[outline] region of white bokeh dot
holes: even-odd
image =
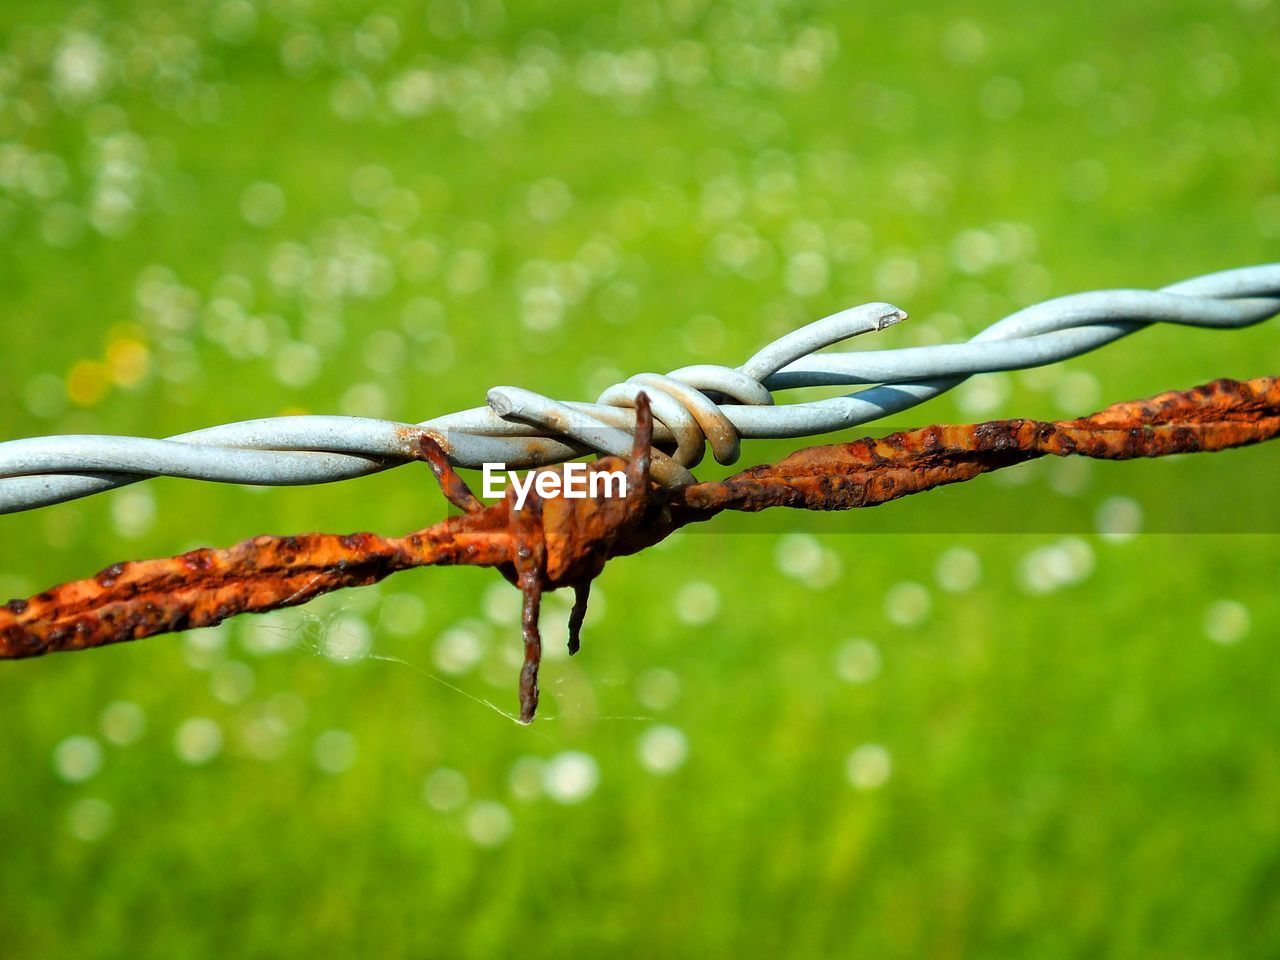
[[[423,789],[423,799],[428,806],[440,812],[450,812],[461,808],[468,798],[469,790],[466,778],[461,772],[448,767],[439,767],[426,778]]]
[[[922,585],[913,581],[902,581],[891,586],[885,595],[884,602],[885,615],[893,624],[906,627],[918,625],[929,616],[932,606],[932,599],[927,589]]]
[[[560,219],[572,208],[573,198],[566,184],[553,178],[544,178],[531,185],[527,194],[527,206],[530,216],[541,223],[550,223]]]
[[[551,799],[563,804],[572,804],[582,802],[594,792],[599,782],[599,769],[595,757],[579,751],[567,751],[550,758],[544,770],[544,790]]]
[[[835,666],[837,674],[844,681],[854,684],[864,684],[878,677],[882,667],[882,658],[879,648],[869,640],[858,638],[847,641],[838,648],[835,658]]]
[[[1011,392],[1011,385],[1007,374],[985,374],[966,381],[956,391],[956,403],[966,415],[976,417],[988,415],[1000,409],[1007,401]]]
[[[1220,599],[1209,605],[1203,618],[1203,628],[1206,636],[1214,642],[1225,645],[1237,643],[1247,635],[1250,629],[1251,621],[1249,610],[1240,602],[1228,599]]]
[[[887,782],[892,772],[892,762],[890,753],[883,745],[872,743],[861,745],[851,752],[846,761],[846,775],[849,782],[855,789],[867,791],[878,788]]]
[[[68,813],[68,828],[73,836],[82,841],[90,843],[99,841],[110,831],[114,823],[114,811],[111,805],[102,799],[94,798],[83,798],[73,804]]]
[[[636,685],[636,698],[646,708],[652,710],[664,710],[670,708],[679,698],[681,685],[678,675],[666,668],[652,668],[645,671],[638,677]]]
[[[972,590],[982,581],[982,565],[980,557],[972,550],[960,547],[954,547],[943,552],[938,559],[935,569],[935,580],[943,590],[952,593],[963,593]]]
[[[174,738],[175,752],[182,761],[193,766],[206,764],[218,756],[223,747],[223,736],[221,728],[214,719],[203,717],[192,717],[183,722],[176,730]]]
[[[1122,496],[1113,496],[1102,502],[1098,507],[1095,514],[1095,526],[1103,539],[1112,542],[1126,542],[1141,532],[1143,523],[1143,511],[1141,505],[1134,499]]]
[[[499,626],[509,626],[520,622],[522,601],[519,592],[511,589],[509,584],[502,582],[495,582],[486,589],[483,595],[482,605],[485,617],[491,622]]]
[[[55,748],[53,754],[53,763],[55,771],[61,780],[71,783],[82,782],[92,777],[101,769],[103,762],[103,751],[97,740],[89,736],[75,735],[62,740]]]
[[[508,782],[511,793],[516,799],[527,802],[538,799],[543,793],[545,774],[545,764],[540,758],[533,756],[526,756],[518,759],[513,764],[509,774]]]
[[[482,847],[496,847],[505,841],[511,834],[514,824],[513,818],[509,810],[502,804],[494,801],[480,801],[473,804],[467,811],[464,818],[464,828],[467,835],[473,842]]]
[[[707,623],[716,618],[720,608],[720,593],[714,585],[701,581],[691,581],[682,585],[676,593],[674,600],[675,614],[681,622],[691,625],[699,625]]]
[[[154,496],[146,487],[136,487],[120,492],[111,500],[111,513],[114,527],[120,535],[131,539],[135,539],[144,535],[152,528],[156,515],[156,508]]]
[[[1093,572],[1095,560],[1092,549],[1086,541],[1076,537],[1066,537],[1054,543],[1034,548],[1023,557],[1019,564],[1019,578],[1025,591],[1033,595],[1046,594],[1081,582]]]
[[[312,344],[300,342],[291,342],[280,345],[276,350],[274,356],[275,379],[288,387],[301,388],[312,382],[320,372],[322,364],[322,356],[319,350]]]
[[[294,646],[297,629],[295,622],[282,612],[272,612],[245,619],[238,624],[240,641],[245,650],[254,656],[267,656],[280,653]]]
[[[330,624],[325,632],[322,648],[325,656],[332,661],[340,663],[352,663],[362,660],[368,656],[372,649],[373,637],[370,627],[362,618],[351,615],[345,615],[337,618]]]
[[[224,623],[214,627],[189,630],[182,634],[183,651],[184,661],[194,669],[210,669],[222,659],[231,627]]]
[[[679,728],[665,724],[652,727],[641,735],[637,743],[637,754],[643,767],[651,773],[658,775],[668,775],[681,767],[688,757],[689,747],[687,737]]]
[[[817,573],[821,565],[823,549],[817,538],[807,534],[790,534],[782,536],[775,551],[775,562],[779,571],[788,577],[798,580],[803,580]]]
[[[282,189],[276,184],[261,181],[250,184],[240,196],[240,212],[245,221],[252,226],[262,228],[268,227],[278,222],[283,215],[285,208],[285,197]]]
[[[443,673],[453,676],[464,674],[474,668],[481,660],[485,651],[484,639],[476,629],[466,623],[446,629],[438,638],[433,649],[433,663]]]
[[[425,603],[416,595],[405,593],[392,593],[382,601],[379,623],[380,627],[397,636],[414,636],[420,633],[426,623],[427,611]]]
[[[327,773],[338,774],[346,771],[352,766],[356,758],[357,748],[355,737],[349,731],[334,729],[323,731],[313,742],[312,755],[317,768]]]
[[[1081,370],[1073,370],[1065,373],[1054,390],[1055,399],[1061,409],[1068,413],[1076,415],[1085,415],[1096,409],[1101,402],[1102,388],[1097,378],[1091,373]]]
[[[228,705],[237,705],[242,703],[250,696],[255,684],[255,676],[252,668],[242,661],[226,660],[212,669],[210,677],[210,689],[216,699]]]
[[[116,746],[127,746],[137,742],[146,730],[146,718],[143,709],[137,704],[126,701],[113,701],[105,707],[100,719],[100,729],[104,740]]]
[[[389,403],[385,389],[376,383],[365,382],[354,384],[343,393],[339,401],[340,411],[349,416],[360,416],[380,419],[386,415]]]

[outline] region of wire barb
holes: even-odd
[[[945,345],[821,354],[816,351],[903,321],[907,314],[886,303],[872,303],[842,311],[781,337],[736,368],[696,364],[662,374],[639,374],[604,391],[595,403],[560,402],[514,386],[489,390],[488,405],[414,424],[351,417],[303,416],[264,419],[217,426],[161,440],[110,436],[59,436],[0,442],[0,514],[76,499],[156,475],[260,485],[298,485],[351,479],[419,458],[424,431],[436,438],[453,466],[474,468],[495,461],[513,468],[549,465],[593,452],[625,457],[636,429],[635,398],[642,389],[650,396],[655,417],[652,474],[666,487],[688,486],[707,445],[720,463],[736,462],[742,439],[808,437],[857,426],[901,412],[942,394],[973,374],[1040,366],[1089,352],[1158,322],[1221,329],[1247,327],[1280,313],[1280,263],[1210,273],[1156,290],[1105,290],[1065,296],[1016,311],[965,342]],[[863,389],[818,401],[775,405],[773,392],[814,386],[859,386]]]
[[[523,591],[522,630],[525,653],[519,684],[522,722],[531,722],[537,707],[541,642],[537,619],[542,593],[571,585],[577,598],[569,645],[574,650],[586,606],[586,589],[610,559],[638,552],[685,526],[709,520],[725,510],[755,511],[780,506],[813,510],[835,510],[872,506],[1048,455],[1118,460],[1220,450],[1262,442],[1280,436],[1280,377],[1243,382],[1222,380],[1187,391],[1113,406],[1091,416],[1056,422],[1009,420],[965,426],[932,426],[883,438],[807,448],[776,463],[751,468],[728,479],[676,489],[655,488],[649,481],[646,454],[652,422],[643,394],[638,399],[639,425],[625,497],[533,498],[519,511],[510,499],[396,539],[368,533],[253,538],[227,550],[198,550],[175,558],[115,564],[95,576],[0,605],[0,659],[17,659],[98,646],[214,624],[240,613],[267,611],[298,604],[332,590],[373,583],[399,570],[420,566],[464,564],[495,567]],[[590,467],[611,470],[624,464],[607,457]]]

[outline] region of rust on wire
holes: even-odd
[[[63,584],[33,597],[0,606],[0,660],[88,648],[214,624],[241,613],[267,611],[297,605],[336,589],[372,584],[397,571],[421,566],[463,564],[495,567],[524,594],[522,621],[525,657],[519,680],[520,720],[530,722],[536,712],[541,644],[538,623],[541,594],[568,586],[576,591],[568,645],[576,653],[590,586],[610,558],[639,552],[688,524],[705,521],[724,510],[755,511],[777,506],[813,510],[836,510],[871,506],[1044,456],[1075,456],[1119,460],[1221,450],[1265,441],[1280,435],[1280,379],[1220,380],[1193,389],[1115,405],[1088,417],[1052,422],[1018,419],[962,426],[937,425],[884,437],[803,449],[774,464],[753,467],[726,479],[667,491],[654,485],[649,477],[652,418],[645,395],[637,398],[637,432],[631,460],[607,457],[588,465],[590,471],[626,469],[626,496],[576,499],[531,496],[519,511],[511,488],[501,502],[486,507],[454,472],[434,440],[424,433],[418,451],[461,514],[401,538],[388,538],[369,533],[255,537],[225,550],[201,549],[177,557],[115,564],[89,579]]]

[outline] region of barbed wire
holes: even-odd
[[[254,537],[228,549],[199,548],[175,557],[112,564],[95,575],[0,604],[0,661],[84,649],[217,624],[232,616],[295,606],[332,591],[371,584],[399,571],[423,566],[493,566],[522,592],[521,627],[525,655],[519,675],[520,723],[535,719],[543,645],[538,623],[542,594],[571,586],[575,600],[567,623],[569,654],[578,652],[592,584],[613,558],[644,551],[683,527],[711,520],[723,512],[785,508],[828,511],[875,506],[1046,456],[1122,460],[1224,450],[1266,442],[1280,436],[1280,378],[1264,377],[1244,382],[1222,379],[1196,388],[1113,405],[1094,414],[1065,421],[1004,420],[970,425],[936,425],[875,439],[808,447],[772,464],[759,464],[726,479],[664,489],[651,483],[652,411],[645,391],[636,398],[637,429],[629,459],[607,457],[586,466],[589,471],[626,470],[623,496],[603,492],[581,499],[534,495],[522,506],[510,490],[500,501],[486,506],[468,488],[433,441],[423,438],[418,454],[434,471],[443,494],[460,512],[432,526],[401,536],[317,533]]]
[[[673,452],[653,451],[652,475],[666,486],[688,485],[708,445],[718,463],[736,462],[742,439],[811,437],[864,424],[907,410],[952,389],[973,374],[1038,367],[1089,352],[1158,322],[1208,328],[1242,328],[1280,314],[1280,267],[1279,263],[1226,270],[1182,281],[1158,290],[1116,289],[1063,296],[1014,312],[965,342],[932,346],[821,354],[817,351],[906,320],[905,312],[887,303],[867,303],[811,323],[769,344],[737,368],[705,364],[634,376],[605,390],[595,403],[562,402],[519,387],[501,386],[489,390],[486,405],[414,424],[357,417],[289,416],[226,424],[162,439],[90,435],[26,438],[0,443],[0,513],[15,512],[79,498],[155,476],[260,485],[303,485],[356,478],[415,459],[424,433],[438,442],[454,466],[475,468],[490,461],[517,468],[548,465],[594,452],[625,456],[634,440],[636,395],[643,391],[652,399],[655,441]],[[798,387],[870,385],[862,390],[821,400],[775,406],[773,393]]]

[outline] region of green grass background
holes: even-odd
[[[504,956],[1269,957],[1280,955],[1280,782],[1275,455],[1260,449],[1170,463],[1035,467],[857,515],[750,517],[725,534],[695,533],[609,567],[578,658],[545,664],[543,716],[526,730],[480,700],[514,709],[515,595],[487,570],[418,571],[269,620],[0,669],[0,948],[2,957]],[[1274,0],[1047,5],[1021,3],[557,2],[300,0],[64,3],[9,0],[0,14],[0,438],[78,431],[161,436],[222,421],[301,411],[418,419],[478,404],[495,382],[587,398],[620,375],[699,362],[737,363],[778,333],[852,303],[888,298],[913,315],[876,346],[958,340],[1021,305],[1079,289],[1156,286],[1210,270],[1280,259],[1280,10]],[[413,467],[334,487],[264,491],[167,481],[0,520],[0,595],[20,597],[119,560],[308,529],[406,532],[443,514],[427,471]],[[1280,334],[1269,325],[1235,333],[1158,329],[1047,371],[979,378],[897,423],[1063,415],[1214,378],[1280,373]],[[1094,532],[1117,496],[1142,510],[1143,535],[1107,540]],[[193,729],[220,731],[222,747],[204,761],[174,744]],[[322,654],[353,636],[374,654],[351,663]],[[748,444],[747,461],[775,458],[794,444]],[[552,606],[543,633],[556,646],[564,609]],[[595,789],[572,792],[573,769],[596,773]]]

